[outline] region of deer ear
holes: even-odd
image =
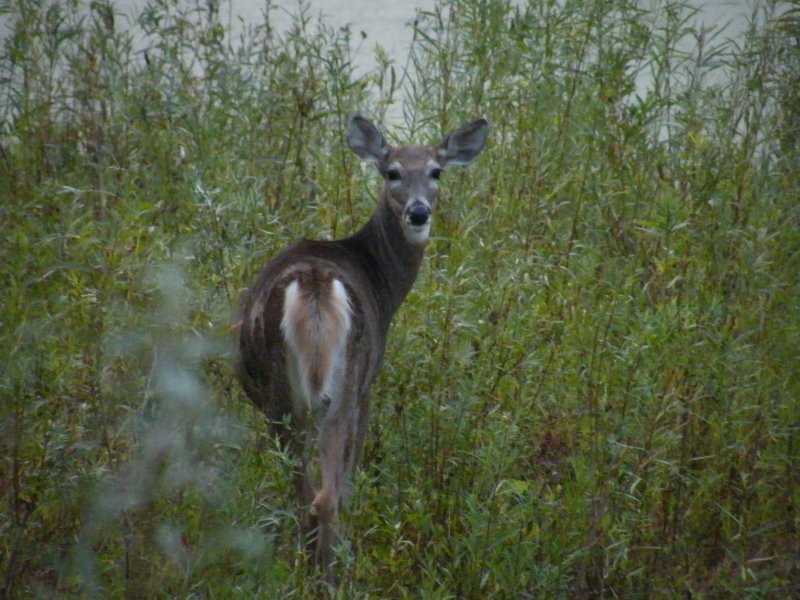
[[[479,119],[454,131],[446,136],[436,147],[437,156],[443,166],[454,165],[462,166],[470,164],[484,148],[488,132],[488,122],[484,119]]]
[[[378,164],[382,163],[391,149],[381,132],[370,122],[357,114],[352,118],[346,140],[349,148],[363,160]]]

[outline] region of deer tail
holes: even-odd
[[[332,388],[336,379],[341,377],[347,349],[347,342],[352,322],[352,311],[344,283],[332,277],[326,280],[313,280],[308,282],[295,279],[288,284],[285,291],[281,329],[289,350],[290,371],[296,400],[302,400],[302,411],[317,409],[326,396],[330,399],[337,395]]]

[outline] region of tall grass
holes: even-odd
[[[232,316],[239,295],[264,261],[295,237],[342,237],[362,223],[374,203],[377,184],[344,149],[343,134],[350,113],[381,116],[402,100],[397,138],[431,141],[468,118],[485,115],[494,126],[489,152],[461,177],[448,180],[427,261],[392,330],[385,367],[374,389],[374,418],[345,531],[341,596],[382,598],[779,597],[800,593],[799,289],[800,7],[795,3],[754,3],[750,28],[736,43],[696,27],[692,8],[679,2],[638,3],[627,0],[513,3],[502,0],[445,0],[418,16],[410,60],[396,65],[378,50],[374,72],[355,77],[347,31],[328,28],[301,2],[287,32],[273,30],[268,5],[262,22],[231,30],[224,4],[153,0],[128,24],[109,2],[10,0],[2,6],[9,29],[0,58],[0,213],[2,453],[1,584],[4,597],[315,597],[320,591],[300,550],[290,480],[292,458],[283,455],[231,376]],[[691,38],[700,50],[687,57],[680,48]]]

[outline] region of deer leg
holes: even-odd
[[[302,544],[310,551],[314,549],[315,543],[312,534],[318,527],[318,519],[311,508],[315,495],[315,478],[312,458],[315,442],[315,436],[309,429],[304,427],[299,440],[296,440],[295,455],[300,458],[294,474],[295,496],[302,503],[298,508],[298,518]]]
[[[347,469],[352,443],[351,419],[347,411],[342,410],[335,414],[329,415],[323,420],[318,442],[322,487],[314,498],[311,507],[311,513],[318,518],[317,561],[325,573],[325,578],[331,583],[335,583],[333,566],[334,560],[334,549],[338,541],[336,526],[339,508],[347,482]]]
[[[353,442],[353,451],[351,455],[348,467],[350,472],[354,470],[360,459],[362,453],[365,440],[368,429],[370,416],[370,398],[369,393],[365,393],[359,400],[358,409],[358,417],[355,436]]]
[[[300,543],[301,547],[305,546],[309,551],[313,550],[313,539],[312,534],[317,528],[317,519],[310,512],[311,504],[315,496],[315,479],[313,469],[312,455],[314,450],[315,430],[308,422],[304,416],[293,415],[291,425],[287,426],[282,420],[273,420],[272,425],[273,431],[279,438],[282,449],[295,459],[292,476],[295,498],[300,502],[296,512],[300,533]]]
[[[355,422],[355,426],[348,429],[348,437],[344,451],[344,461],[342,481],[339,500],[340,507],[347,506],[352,495],[352,476],[360,459],[368,427],[370,413],[369,398],[368,394],[360,399],[355,415],[351,422]]]

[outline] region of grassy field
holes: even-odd
[[[475,166],[449,176],[421,277],[394,322],[384,368],[373,390],[374,417],[353,501],[344,519],[340,598],[787,598],[800,592],[800,4],[755,3],[752,24],[739,44],[693,27],[692,9],[680,2],[637,3],[632,0],[535,1],[515,9],[508,0],[444,0],[418,18],[411,59],[396,65],[379,52],[370,75],[354,77],[347,31],[324,26],[302,4],[289,32],[275,32],[267,20],[233,36],[226,26],[227,5],[151,0],[130,28],[105,0],[81,8],[69,0],[6,0],[0,6],[9,28],[0,61],[0,598],[315,598],[322,592],[299,549],[288,456],[284,456],[233,378],[231,321],[239,296],[268,258],[296,237],[343,237],[364,222],[376,201],[379,181],[342,143],[349,116],[357,111],[379,121],[391,110],[403,117],[388,128],[395,140],[435,141],[442,132],[482,115],[493,124],[488,149]],[[677,44],[695,38],[702,56],[683,56]],[[635,93],[637,76],[653,80],[650,91]]]

